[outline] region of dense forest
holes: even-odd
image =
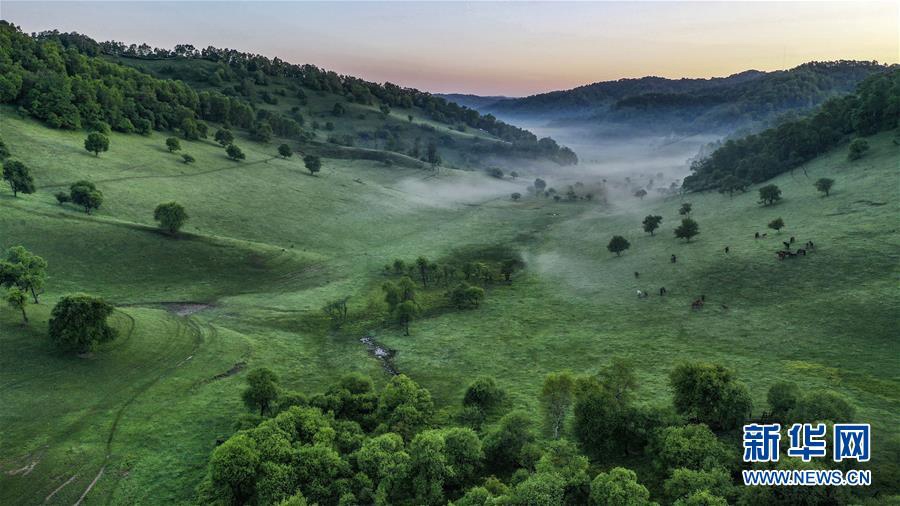
[[[305,140],[300,122],[283,114],[259,114],[254,100],[272,101],[266,92],[256,94],[252,90],[275,76],[293,81],[295,93],[304,94],[303,89],[336,94],[351,102],[388,108],[416,108],[435,121],[451,125],[464,125],[487,132],[508,143],[509,151],[551,159],[561,164],[577,163],[576,154],[549,138],[539,139],[532,133],[427,93],[387,83],[382,85],[320,69],[312,65],[296,65],[258,55],[210,47],[201,51],[183,44],[172,50],[154,49],[146,45],[127,45],[117,42],[97,42],[82,34],[51,31],[29,36],[7,22],[1,22],[0,34],[0,103],[14,104],[52,127],[67,129],[94,129],[146,133],[152,130],[180,130],[187,139],[205,137],[208,128],[203,121],[217,122],[253,132],[268,131],[286,138]],[[147,59],[200,59],[216,63],[218,69],[201,77],[220,86],[224,91],[206,90],[199,92],[184,82],[189,76],[174,76],[170,79],[162,79],[103,58],[110,55]]]
[[[568,90],[546,93],[523,98],[499,101],[481,109],[513,117],[517,116],[540,115],[552,118],[570,117],[586,120],[637,124],[668,129],[697,131],[760,124],[772,120],[785,113],[806,111],[833,97],[852,92],[858,83],[870,75],[888,70],[888,66],[866,61],[835,61],[831,62],[810,62],[788,70],[769,72],[747,71],[722,78],[700,79],[667,79],[659,77],[647,77],[596,83]]]
[[[873,75],[859,84],[856,93],[828,100],[813,113],[800,119],[786,121],[765,131],[735,140],[728,140],[709,156],[696,161],[692,165],[693,174],[684,179],[684,189],[691,191],[716,189],[730,191],[745,189],[749,184],[762,182],[794,168],[854,136],[865,136],[896,128],[900,119],[900,69]]]
[[[356,505],[367,504],[484,506],[571,505],[619,505],[652,506],[651,494],[677,506],[710,505],[839,504],[851,499],[847,487],[801,487],[786,494],[777,487],[735,487],[733,480],[743,466],[731,438],[753,409],[748,389],[728,368],[704,363],[682,364],[670,372],[673,405],[648,406],[640,402],[636,377],[629,363],[616,359],[596,375],[576,376],[566,372],[547,375],[540,394],[542,424],[529,412],[510,410],[506,392],[489,376],[472,380],[458,406],[438,410],[429,391],[404,375],[395,376],[378,392],[370,378],[357,374],[348,374],[325,392],[309,396],[281,388],[277,375],[265,368],[249,372],[243,399],[250,412],[235,423],[238,430],[211,453],[207,476],[198,488],[198,504]],[[831,392],[803,394],[794,383],[776,383],[770,390],[764,416],[771,421],[853,419],[856,408]],[[778,469],[825,469],[818,463],[803,464],[798,459],[779,463]],[[621,462],[644,462],[641,479]]]

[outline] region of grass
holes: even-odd
[[[0,504],[44,502],[55,504],[74,504],[102,470],[85,502],[116,504],[189,502],[217,437],[224,436],[239,413],[243,374],[220,376],[239,363],[273,368],[287,387],[314,393],[352,369],[385,381],[385,374],[358,341],[358,330],[374,331],[381,341],[398,350],[397,367],[431,390],[441,405],[458,403],[467,382],[477,374],[495,375],[516,405],[532,409],[544,373],[564,369],[590,374],[618,355],[636,363],[645,402],[667,402],[666,373],[681,360],[709,360],[732,366],[752,390],[757,413],[763,409],[766,389],[777,380],[792,379],[811,389],[828,388],[846,395],[858,407],[860,419],[873,423],[877,438],[899,435],[900,381],[895,335],[898,303],[897,164],[900,152],[885,135],[872,138],[870,154],[851,165],[836,151],[777,181],[786,199],[773,207],[758,206],[755,191],[732,198],[717,194],[689,195],[702,233],[688,245],[672,237],[680,199],[571,204],[529,199],[514,204],[505,196],[527,183],[502,185],[495,194],[466,205],[446,196],[489,181],[479,174],[449,170],[439,173],[363,161],[326,159],[320,177],[307,176],[299,159],[273,159],[274,148],[239,139],[248,160],[233,163],[211,142],[182,142],[197,163],[186,166],[164,148],[165,135],[111,135],[111,150],[97,158],[82,150],[83,134],[50,130],[1,109],[0,134],[15,156],[31,167],[40,191],[17,199],[0,192],[0,249],[20,243],[48,260],[50,278],[41,304],[27,307],[33,323],[25,327],[11,308],[0,308],[0,423]],[[383,265],[395,259],[440,258],[493,246],[516,248],[528,264],[509,284],[495,283],[479,310],[435,312],[412,324],[412,337],[380,322],[375,303]],[[62,355],[49,348],[45,336],[49,310],[61,295],[83,290],[106,297],[118,306],[113,321],[121,336],[88,359]],[[54,201],[52,194],[78,179],[92,179],[107,199],[92,217]],[[317,323],[324,302],[350,295],[350,313],[368,315],[363,324],[332,333]],[[155,231],[151,210],[169,199],[184,203],[191,218],[179,239]],[[778,262],[773,252],[790,236],[819,245],[812,255]],[[160,303],[201,302],[210,306],[190,316],[177,316]],[[623,234],[633,246],[619,258],[604,248],[612,234]],[[665,216],[654,237],[641,233],[640,220],[649,213]],[[837,180],[833,195],[823,199],[811,184],[822,175]],[[780,215],[787,228],[761,241],[752,236]],[[692,313],[689,302],[704,293],[706,309]],[[635,289],[649,290],[651,298],[638,301]],[[550,182],[561,189],[566,179],[562,173]],[[671,292],[665,299],[654,295],[661,285]]]

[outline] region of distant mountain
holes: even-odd
[[[832,97],[851,93],[860,81],[871,75],[889,70],[889,66],[867,61],[835,61],[831,62],[810,62],[788,70],[768,72],[750,70],[726,77],[703,79],[670,79],[655,77],[600,82],[571,89],[500,101],[478,108],[483,113],[492,113],[500,118],[537,118],[547,120],[559,120],[621,123],[672,130],[689,130],[730,129],[766,123],[786,113],[808,111]]]
[[[450,102],[452,102],[462,106],[477,110],[492,106],[498,102],[515,99],[503,96],[483,96],[471,94],[465,94],[451,93],[449,94],[435,94],[435,96],[441,97]]]

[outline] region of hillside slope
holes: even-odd
[[[710,193],[689,195],[702,233],[688,245],[672,237],[679,198],[573,203],[534,198],[508,199],[529,183],[453,170],[435,172],[365,160],[325,158],[320,176],[308,176],[300,159],[275,157],[272,147],[237,132],[248,159],[234,163],[210,140],[183,141],[182,149],[197,159],[189,166],[165,149],[165,133],[144,136],[110,133],[110,151],[95,157],[83,149],[81,132],[50,129],[7,108],[0,109],[0,134],[12,155],[32,169],[38,192],[16,198],[0,191],[0,250],[20,243],[48,260],[50,277],[41,304],[28,306],[32,322],[25,326],[12,308],[0,307],[0,404],[11,408],[0,411],[0,503],[74,504],[80,497],[111,504],[150,502],[183,503],[190,501],[217,439],[231,433],[247,368],[266,366],[280,374],[284,387],[315,393],[348,371],[365,372],[382,383],[388,378],[358,339],[367,331],[398,351],[396,366],[433,392],[440,406],[455,405],[472,376],[490,373],[511,393],[511,404],[533,409],[544,373],[565,369],[589,374],[616,356],[634,361],[643,402],[667,401],[666,374],[678,361],[703,359],[731,366],[749,386],[758,412],[765,404],[765,389],[778,380],[793,379],[809,389],[834,389],[851,400],[882,440],[897,437],[900,386],[895,340],[899,238],[895,224],[900,207],[896,182],[900,150],[885,133],[870,138],[871,151],[851,165],[842,147],[774,180],[784,190],[785,200],[772,208],[758,206],[754,188],[733,197]],[[421,255],[435,259],[498,247],[519,251],[527,265],[511,284],[495,283],[479,310],[434,312],[413,323],[411,337],[384,321],[381,287],[384,264]],[[77,290],[106,297],[118,307],[112,320],[121,337],[87,358],[60,355],[46,343],[46,323],[54,301]],[[80,179],[91,179],[105,193],[105,204],[93,216],[55,202],[53,193]],[[155,230],[151,212],[158,202],[181,201],[191,217],[181,237],[171,238]],[[325,303],[346,296],[357,322],[338,332],[329,330],[320,309]],[[790,236],[817,242],[815,253],[780,263],[773,255]],[[648,213],[664,215],[663,227],[653,238],[640,231],[640,220]],[[626,235],[633,247],[619,258],[605,251],[612,234]],[[787,229],[762,241],[752,236],[779,215]],[[822,198],[811,182],[825,175],[838,181],[831,197]],[[560,189],[587,176],[574,172],[547,181]],[[637,300],[636,288],[655,293],[663,285],[671,295]],[[689,303],[704,293],[708,308],[692,313]]]

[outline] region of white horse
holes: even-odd
[[[637,290],[636,291],[637,297],[640,299],[646,298],[650,295],[648,293],[639,289]]]

